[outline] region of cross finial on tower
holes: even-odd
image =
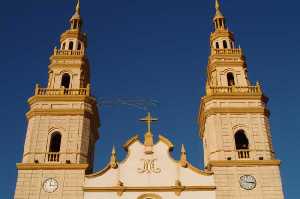
[[[148,113],[148,115],[144,118],[140,119],[140,121],[142,121],[146,123],[147,125],[147,131],[144,136],[145,140],[144,139],[144,144],[146,148],[145,149],[145,153],[150,154],[152,153],[153,140],[153,136],[151,130],[151,123],[159,120],[156,118],[152,118],[150,113]]]
[[[140,119],[140,121],[142,121],[146,123],[147,125],[147,132],[150,132],[151,134],[151,126],[152,122],[158,121],[158,119],[157,118],[153,118],[151,117],[151,113],[147,113],[149,114],[144,118]]]

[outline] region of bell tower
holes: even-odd
[[[89,63],[86,52],[87,46],[87,36],[82,30],[82,26],[83,22],[80,13],[80,2],[78,0],[74,14],[70,20],[70,28],[63,33],[60,38],[60,47],[54,49],[53,53],[50,58],[50,63],[48,69],[48,85],[44,88],[37,84],[35,90],[34,94],[28,101],[30,108],[26,115],[28,122],[23,157],[21,163],[17,164],[18,176],[15,194],[15,199],[36,198],[53,198],[76,199],[83,198],[83,194],[82,187],[85,174],[91,172],[93,165],[94,147],[98,137],[99,119],[96,100],[91,94],[90,85],[90,76]]]
[[[221,11],[220,1],[216,0],[216,13],[213,19],[214,29],[210,37],[210,44],[211,50],[208,62],[207,71],[206,94],[201,100],[199,116],[200,135],[203,141],[204,151],[205,167],[214,173],[216,186],[217,199],[244,199],[248,198],[269,199],[284,199],[280,173],[280,161],[276,159],[272,144],[269,120],[269,111],[267,107],[268,98],[264,94],[259,83],[253,85],[248,79],[247,66],[244,54],[241,48],[236,47],[234,35],[227,26],[225,18]]]

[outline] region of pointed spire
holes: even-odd
[[[186,168],[188,165],[187,157],[186,152],[186,150],[184,144],[182,144],[181,151],[180,164],[181,166]]]
[[[77,12],[80,16],[80,0],[77,1],[76,10],[76,14]]]
[[[215,6],[216,10],[220,10],[220,4],[219,0],[216,0]]]
[[[216,11],[215,15],[214,20],[215,29],[218,30],[222,29],[226,29],[225,18],[221,11],[221,5],[219,0],[216,0],[215,3],[215,7]]]
[[[215,6],[216,10],[215,18],[224,18],[224,17],[221,11],[221,8],[219,0],[216,0]]]
[[[81,30],[82,20],[81,21],[80,10],[80,0],[77,0],[76,9],[75,7],[75,12],[71,18],[70,21],[71,25],[71,29],[76,30]]]
[[[116,152],[115,147],[114,145],[112,151],[111,155],[110,164],[111,168],[115,169],[118,168],[118,164],[116,156]]]
[[[80,19],[80,0],[78,0],[76,5],[75,12],[71,19],[72,20],[76,19]]]

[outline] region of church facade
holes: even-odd
[[[242,49],[236,47],[234,35],[227,27],[225,18],[221,11],[219,0],[216,0],[216,13],[214,19],[214,29],[210,37],[210,44],[211,50],[208,62],[207,71],[206,92],[201,101],[198,120],[199,126],[199,135],[203,142],[204,150],[204,163],[205,167],[202,171],[188,162],[184,145],[181,146],[181,155],[179,160],[175,160],[170,153],[174,147],[171,141],[162,135],[158,135],[158,140],[155,144],[150,124],[157,119],[151,117],[150,113],[141,120],[148,125],[143,140],[135,135],[123,145],[128,155],[120,162],[113,147],[110,160],[102,171],[93,172],[93,163],[95,144],[99,137],[98,129],[100,125],[96,99],[92,95],[90,88],[90,78],[89,63],[86,52],[87,46],[87,36],[82,30],[82,23],[79,0],[76,6],[75,13],[70,20],[70,28],[63,33],[60,38],[60,47],[54,49],[48,69],[48,84],[46,88],[36,85],[34,96],[28,100],[30,108],[26,115],[28,122],[22,162],[17,164],[18,174],[14,199],[175,199],[195,199],[199,198],[212,199],[284,199],[280,171],[280,161],[276,158],[272,143],[269,120],[268,99],[264,94],[259,83],[252,85],[248,79],[246,62]]]

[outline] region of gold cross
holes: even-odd
[[[159,120],[156,118],[152,118],[150,112],[149,112],[147,116],[144,118],[140,119],[140,121],[142,121],[146,123],[148,127],[148,132],[151,132],[151,123]]]

